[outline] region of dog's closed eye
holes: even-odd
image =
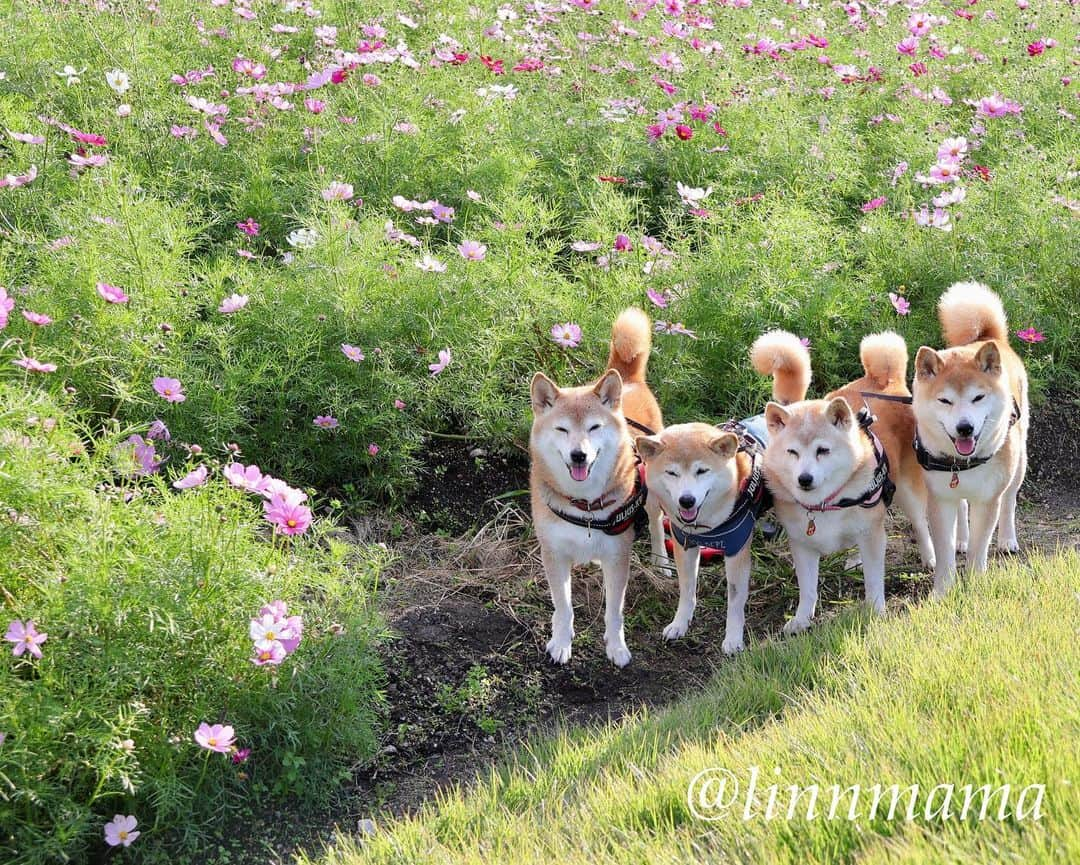
[[[938,398],[939,402],[945,405],[951,406],[953,404],[952,401],[946,398]]]

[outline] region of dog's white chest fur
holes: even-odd
[[[616,536],[608,535],[598,529],[591,530],[560,520],[549,522],[538,528],[537,533],[541,543],[572,559],[574,565],[580,565],[595,561],[603,561],[616,555],[624,546],[629,538],[633,538],[633,528],[628,529],[626,534]],[[585,512],[574,515],[586,518]]]
[[[860,538],[881,523],[884,508],[880,506],[873,508],[852,507],[833,511],[808,511],[796,503],[788,502],[776,502],[776,509],[781,521],[791,537],[792,542],[808,547],[820,555],[827,555],[858,545]]]

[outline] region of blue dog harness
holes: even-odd
[[[720,429],[734,433],[739,437],[739,451],[749,454],[752,460],[752,470],[737,499],[731,514],[723,523],[704,532],[686,532],[678,527],[674,520],[670,520],[670,530],[676,541],[685,548],[702,547],[723,556],[737,555],[749,541],[758,518],[772,506],[772,497],[764,483],[763,468],[763,455],[767,442],[767,431],[762,414],[740,422],[730,421],[722,425]]]

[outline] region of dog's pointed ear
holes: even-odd
[[[915,370],[917,378],[925,379],[932,378],[939,373],[943,365],[943,361],[940,355],[930,347],[926,346],[921,346],[917,352],[915,362]]]
[[[766,406],[764,413],[767,427],[771,436],[775,436],[786,426],[790,419],[790,412],[784,407],[776,402],[770,401]]]
[[[996,344],[992,342],[986,342],[976,353],[975,360],[979,368],[984,372],[994,375],[999,375],[1002,370],[1002,365],[1000,352]]]
[[[854,419],[854,414],[850,405],[844,397],[836,397],[830,401],[826,408],[826,419],[835,426],[845,428],[852,426]]]
[[[596,384],[593,391],[599,398],[602,404],[613,411],[620,409],[623,385],[621,376],[617,370],[609,369]]]
[[[534,376],[531,383],[531,402],[534,415],[540,416],[553,407],[561,392],[557,385],[541,372],[537,372]]]
[[[643,435],[636,438],[635,445],[637,452],[646,463],[654,459],[664,451],[666,446],[662,440],[656,436],[647,436]]]
[[[709,449],[722,458],[727,459],[734,457],[738,450],[739,444],[739,440],[737,436],[730,431],[724,430],[711,440],[708,445]]]

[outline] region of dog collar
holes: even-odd
[[[560,510],[548,503],[549,509],[557,516],[570,524],[585,528],[590,532],[595,529],[608,535],[615,536],[622,534],[634,525],[639,534],[646,516],[644,508],[647,500],[648,491],[644,481],[644,465],[639,463],[637,467],[634,490],[628,499],[609,516],[602,519],[592,517],[592,511],[600,509],[596,502],[603,502],[603,499],[596,500],[583,509],[577,504],[585,500],[571,500],[571,504],[588,513],[587,517],[580,517]],[[602,507],[611,506],[610,502]]]
[[[752,459],[752,470],[741,490],[731,513],[722,523],[704,532],[687,532],[679,528],[673,520],[669,521],[671,533],[677,542],[685,548],[703,547],[725,556],[735,555],[741,551],[751,537],[757,518],[772,506],[772,498],[764,483],[762,463],[763,444],[745,425],[731,420],[719,428],[734,433],[740,438],[739,451],[749,453]]]
[[[931,471],[951,471],[952,475],[949,486],[954,489],[959,483],[958,473],[972,469],[987,463],[995,457],[1000,447],[989,455],[982,457],[954,457],[950,455],[933,454],[926,449],[921,440],[917,426],[913,446],[917,461],[924,470]],[[1013,402],[1013,410],[1010,416],[1009,425],[1010,430],[1020,418],[1020,409],[1014,397]]]
[[[888,457],[880,440],[870,428],[876,418],[866,407],[858,411],[857,418],[860,428],[870,439],[875,450],[876,464],[870,487],[857,497],[847,497],[837,500],[838,491],[815,506],[800,505],[808,512],[807,536],[813,536],[817,530],[813,513],[839,510],[853,507],[872,508],[883,502],[886,507],[890,506],[895,490],[895,485],[889,477],[889,464]]]

